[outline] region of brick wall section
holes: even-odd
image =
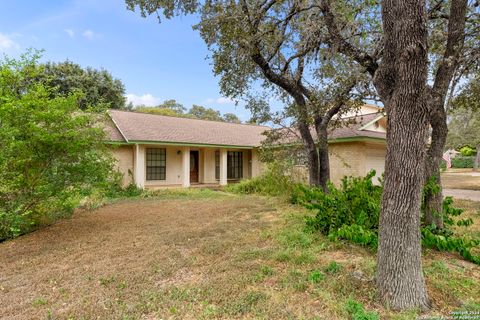
[[[366,158],[366,148],[364,143],[356,142],[351,142],[347,143],[334,143],[329,145],[330,165],[330,174],[331,180],[335,185],[339,185],[341,180],[345,176],[359,176],[364,175]]]
[[[122,182],[125,187],[133,182],[134,158],[133,146],[119,146],[114,149],[113,152],[114,157],[117,161],[116,166],[118,170],[123,176]]]

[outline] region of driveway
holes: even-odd
[[[468,200],[480,202],[480,191],[476,190],[458,189],[443,189],[443,192],[444,196],[451,196],[458,199]]]

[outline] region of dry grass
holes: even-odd
[[[470,168],[469,171],[458,171],[446,172],[442,173],[441,177],[442,183],[443,188],[450,189],[461,189],[476,190],[480,190],[480,174],[473,176]]]
[[[363,304],[368,311],[379,312],[381,319],[415,319],[417,313],[393,313],[376,303],[373,279],[375,268],[375,253],[357,246],[337,242],[333,243],[321,236],[303,232],[303,216],[307,213],[301,209],[283,204],[273,199],[250,196],[239,196],[217,193],[207,198],[156,199],[121,201],[91,212],[77,212],[73,218],[0,245],[0,319],[232,319],[350,319],[344,305],[352,299]],[[447,314],[454,309],[480,308],[480,271],[478,267],[460,260],[456,256],[429,251],[425,258],[425,272],[435,308],[430,314]]]

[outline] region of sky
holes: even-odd
[[[175,99],[187,107],[197,104],[216,109],[223,113],[232,112],[238,115],[244,121],[250,119],[250,113],[240,105],[236,107],[234,102],[220,94],[218,79],[213,76],[211,62],[208,58],[209,51],[197,32],[192,30],[192,25],[197,22],[197,17],[190,16],[164,20],[159,24],[156,17],[142,18],[138,12],[127,11],[123,0],[0,0],[0,54],[16,58],[28,48],[44,49],[43,60],[58,62],[68,59],[85,67],[104,68],[125,84],[127,98],[135,104],[156,105],[167,99]]]

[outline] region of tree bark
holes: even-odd
[[[443,197],[440,174],[440,165],[448,132],[447,123],[447,116],[445,106],[445,102],[450,84],[454,75],[463,45],[465,36],[465,17],[467,10],[467,0],[452,0],[451,5],[448,24],[448,33],[445,51],[440,64],[435,75],[433,87],[430,92],[429,103],[429,121],[432,128],[431,144],[427,153],[425,182],[433,180],[438,184],[440,189],[438,193],[432,194],[426,194],[424,199],[425,207],[425,224],[435,224],[437,228],[443,229]]]
[[[328,135],[326,126],[322,126],[321,128],[317,128],[318,144],[319,169],[319,185],[323,190],[324,192],[328,193],[328,182],[330,179],[329,153],[328,144]]]
[[[381,89],[388,117],[387,144],[387,151],[385,169],[385,180],[379,227],[379,240],[377,260],[377,291],[382,301],[393,309],[400,310],[413,308],[428,309],[430,304],[422,271],[420,221],[421,192],[423,187],[425,170],[427,118],[428,112],[426,94],[428,60],[427,59],[427,33],[425,0],[383,0],[382,5],[382,15],[385,43],[383,60],[375,80],[375,85]]]
[[[424,194],[425,224],[429,225],[434,224],[439,229],[444,229],[443,216],[443,197],[440,172],[440,162],[442,161],[443,151],[446,141],[448,130],[446,120],[446,114],[443,105],[436,106],[442,109],[438,111],[440,118],[436,121],[430,117],[430,123],[432,127],[431,144],[427,152],[425,172],[425,183],[429,183],[432,179],[437,184],[439,188],[438,192],[434,193],[429,192]]]
[[[309,176],[309,184],[313,186],[320,186],[319,173],[319,160],[317,148],[310,131],[310,128],[308,124],[300,120],[300,123],[298,124],[298,128],[301,135],[305,150],[307,151],[307,155]]]

